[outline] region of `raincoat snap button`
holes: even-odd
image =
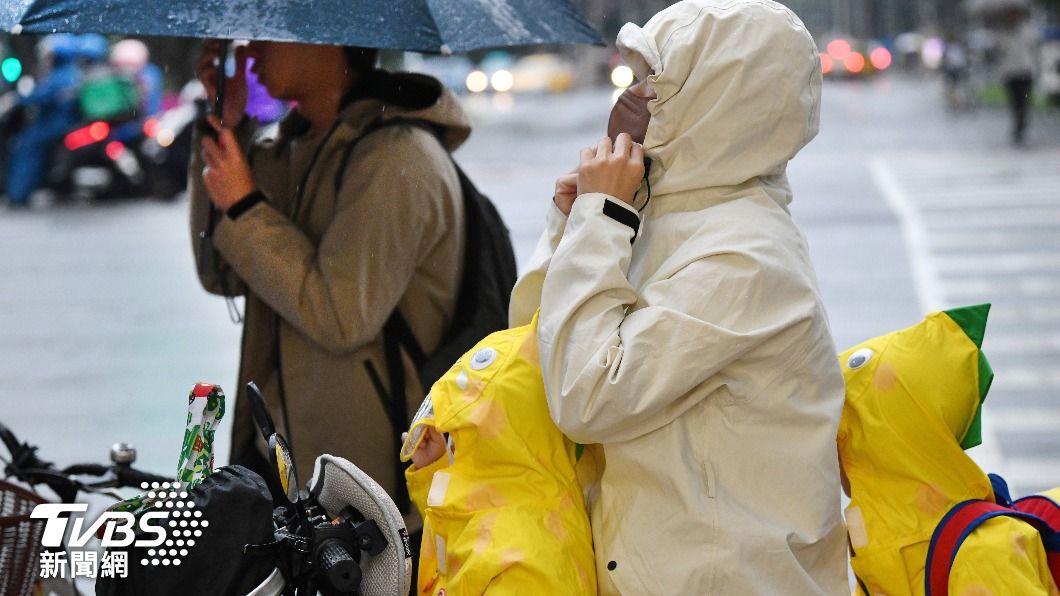
[[[616,561],[609,561],[607,564],[607,568],[609,571],[613,571],[617,568],[617,564]]]
[[[497,359],[497,353],[495,349],[491,348],[485,348],[476,352],[472,357],[469,365],[471,369],[476,371],[484,369],[491,365]]]

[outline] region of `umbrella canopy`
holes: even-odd
[[[559,43],[603,44],[602,39],[567,0],[6,0],[0,7],[0,29],[15,33],[89,32],[137,36],[163,36],[303,42],[448,54],[483,48]]]

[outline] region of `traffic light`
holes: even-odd
[[[0,64],[0,73],[8,83],[13,83],[17,81],[21,75],[23,70],[22,65],[19,59],[14,57],[9,57],[4,59]]]

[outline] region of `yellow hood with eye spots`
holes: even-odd
[[[980,443],[981,406],[994,375],[981,349],[989,304],[928,314],[920,324],[863,342],[839,355],[846,383],[846,398],[837,438],[839,454],[852,499],[846,513],[851,550],[851,565],[859,581],[859,592],[892,596],[924,594],[924,568],[930,540],[936,525],[953,506],[968,499],[994,500],[990,479],[963,450]],[[1057,595],[1036,530],[1014,519],[1000,518],[987,521],[967,539],[955,559],[950,579],[951,595],[1029,594]]]
[[[577,446],[562,434],[550,417],[545,395],[537,343],[537,317],[528,325],[490,334],[463,356],[436,382],[412,425],[402,456],[410,455],[421,438],[420,427],[430,425],[451,438],[451,450],[430,466],[406,472],[410,495],[422,512],[425,521],[418,581],[419,594],[479,595],[485,592],[595,596],[597,590],[591,531],[575,469]]]

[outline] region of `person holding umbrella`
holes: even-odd
[[[326,453],[349,459],[381,484],[400,504],[396,438],[371,378],[371,370],[386,373],[380,330],[396,306],[425,350],[434,349],[453,313],[463,254],[463,219],[460,183],[449,154],[471,134],[467,120],[454,97],[428,76],[389,74],[375,68],[376,50],[339,46],[255,41],[236,50],[235,76],[226,80],[222,117],[208,117],[215,135],[196,134],[197,150],[189,167],[192,237],[204,289],[216,294],[245,297],[245,318],[231,461],[263,471],[265,459],[243,388],[253,379],[270,400],[271,413],[292,445],[298,470],[312,470],[316,456]],[[256,136],[252,119],[245,116],[245,64],[249,56],[255,61],[252,70],[273,96],[296,105],[273,132]],[[205,42],[196,72],[211,96],[216,92],[220,41]],[[413,366],[405,366],[410,409],[423,396]],[[413,118],[431,123],[438,135],[409,124],[374,128],[389,118]],[[420,521],[409,518],[410,531],[416,530]]]

